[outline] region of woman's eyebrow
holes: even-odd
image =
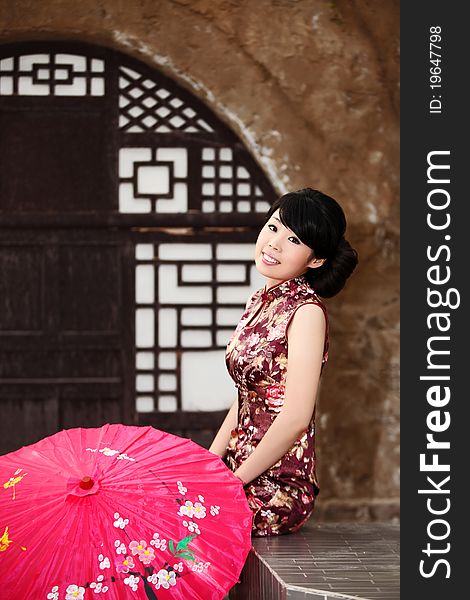
[[[279,222],[280,224],[281,222],[281,220],[277,217],[272,217]]]

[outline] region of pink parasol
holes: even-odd
[[[219,458],[191,441],[148,427],[106,425],[101,428],[65,430],[0,458],[0,597],[4,600],[29,598],[33,600],[152,599],[216,600],[222,598],[237,581],[251,546],[251,514],[241,483]]]

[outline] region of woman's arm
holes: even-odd
[[[236,399],[232,405],[225,418],[209,449],[209,451],[223,458],[226,453],[226,448],[230,437],[231,431],[237,426],[238,418],[237,420],[238,412],[238,399]]]
[[[314,410],[323,356],[326,323],[323,311],[318,305],[307,304],[300,307],[295,314],[288,328],[288,342],[289,346],[285,398],[283,408],[265,434],[253,452],[241,466],[234,472],[246,484],[274,465],[291,447],[300,434],[308,427]]]

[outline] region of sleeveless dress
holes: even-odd
[[[304,304],[317,304],[323,309],[326,320],[326,330],[321,371],[328,359],[328,320],[326,308],[304,277],[300,276],[270,288],[257,290],[248,301],[246,309],[227,346],[226,355],[227,368],[238,389],[238,425],[231,433],[225,461],[230,470],[235,471],[255,449],[283,406],[288,358],[287,328],[297,309]],[[310,424],[284,456],[269,469],[245,486],[248,503],[254,514],[252,536],[278,535],[295,532],[304,524],[312,513],[314,502],[319,490],[315,469],[315,411]]]

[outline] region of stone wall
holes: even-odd
[[[318,409],[318,454],[321,491],[317,505],[317,518],[389,519],[398,515],[399,475],[399,255],[398,82],[399,0],[159,0],[0,0],[0,34],[2,42],[32,39],[73,39],[106,45],[134,56],[165,72],[205,101],[243,140],[279,192],[311,185],[339,199],[348,217],[348,237],[359,253],[361,263],[343,293],[328,302],[331,318],[331,352],[324,375]]]

